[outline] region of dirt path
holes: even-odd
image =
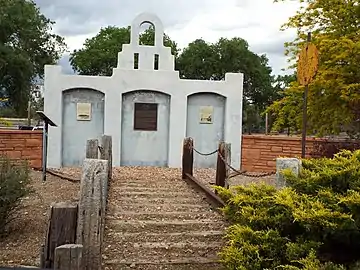
[[[104,249],[104,257],[105,269],[157,269],[180,270],[205,269],[209,270],[222,269],[218,263],[217,253],[223,246],[223,236],[226,225],[222,216],[212,209],[201,194],[197,193],[179,178],[181,172],[177,169],[159,168],[154,173],[154,168],[128,168],[116,168],[109,192],[108,209],[106,223]]]

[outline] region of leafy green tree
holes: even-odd
[[[278,75],[275,79],[273,84],[274,88],[274,93],[272,102],[274,107],[274,104],[282,104],[283,99],[287,90],[291,86],[291,82],[292,83],[297,81],[296,72],[292,74]],[[282,112],[287,117],[282,117],[283,121],[285,121],[281,123],[281,128],[276,130],[281,132],[281,133],[285,131],[288,135],[294,131],[293,124],[288,122],[293,121],[300,115],[293,115],[290,118],[290,114],[295,112],[291,107],[287,106]],[[273,129],[275,119],[276,120],[280,120],[270,113],[268,108],[264,113],[268,113],[268,119],[269,130]],[[298,106],[302,104],[299,102]]]
[[[265,109],[269,105],[278,98],[277,90],[272,85],[274,79],[271,74],[272,70],[268,65],[268,58],[264,55],[258,55],[250,51],[248,43],[244,39],[238,38],[229,39],[221,38],[215,43],[209,43],[199,38],[187,46],[180,55],[177,61],[177,67],[182,78],[206,80],[224,80],[226,72],[242,72],[244,75],[243,126],[244,132],[251,134],[251,132],[262,132],[265,128],[265,122],[261,114]]]
[[[35,77],[44,77],[44,64],[54,64],[60,57],[66,47],[61,37],[51,33],[53,22],[44,16],[36,6],[34,2],[29,0],[0,0],[0,91],[7,96],[11,105],[18,116],[22,116],[26,115],[27,104],[30,94],[31,85]]]
[[[225,78],[225,73],[230,72],[240,72],[244,73],[244,96],[247,101],[257,106],[262,111],[266,106],[270,104],[273,99],[274,91],[272,84],[273,79],[271,75],[272,70],[268,65],[268,58],[264,55],[260,56],[250,51],[248,43],[244,39],[238,38],[227,39],[221,38],[215,43],[209,43],[199,38],[187,46],[180,55],[177,61],[177,66],[180,72],[181,77],[189,79],[216,80],[221,80]]]
[[[201,39],[198,39],[188,44],[186,48],[185,47],[177,60],[177,67],[180,73],[181,78],[193,79],[204,80],[219,80],[223,78],[217,78],[217,74],[213,71],[217,68],[218,61],[218,57],[216,53],[215,47],[211,44]]]
[[[316,78],[309,86],[308,111],[308,132],[319,136],[339,133],[345,131],[353,137],[360,137],[360,36],[359,32],[360,18],[360,7],[359,0],[349,0],[345,1],[331,0],[324,1],[320,0],[297,0],[303,3],[304,7],[288,20],[282,29],[296,29],[298,34],[295,40],[286,44],[287,48],[287,55],[292,59],[296,59],[298,52],[305,42],[308,30],[312,32],[312,41],[317,47],[320,53],[319,67]],[[299,130],[302,124],[301,115],[304,87],[293,81],[281,100],[275,102],[268,110],[276,116],[275,128],[280,129],[289,123],[294,130]]]
[[[112,26],[101,29],[99,33],[94,37],[86,40],[82,49],[74,51],[70,56],[70,63],[75,71],[82,75],[105,76],[110,76],[112,73],[112,69],[117,66],[118,51],[120,52],[123,44],[130,44],[130,27],[123,27],[121,28]],[[140,43],[143,45],[154,45],[154,28],[150,27],[140,34]],[[164,45],[170,47],[173,55],[177,56],[178,52],[177,44],[173,41],[164,33]]]
[[[290,87],[291,83],[295,82],[297,79],[296,72],[292,73],[294,74],[277,75],[274,81],[273,85],[275,89],[276,95],[273,96],[274,100],[272,101],[275,101],[281,99],[285,95],[284,93],[286,89]]]
[[[251,104],[247,102],[246,103],[246,99],[244,103],[243,101],[243,132],[247,132],[249,135],[253,133],[251,132],[258,133],[262,133],[264,132],[265,124],[264,120],[261,117],[261,112],[256,104]]]

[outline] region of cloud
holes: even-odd
[[[114,25],[122,27],[130,25],[135,16],[142,12],[151,12],[159,16],[165,27],[165,32],[182,48],[199,37],[211,42],[215,42],[221,37],[231,38],[240,37],[248,41],[251,50],[257,53],[265,53],[269,58],[275,74],[287,66],[286,59],[283,55],[284,49],[283,45],[285,41],[292,40],[295,36],[294,31],[280,32],[278,28],[298,9],[299,4],[292,1],[285,3],[275,3],[271,0],[183,0],[179,1],[161,0],[106,0],[106,5],[103,1],[95,0],[34,0],[46,16],[55,21],[54,32],[64,36],[70,50],[81,48],[85,39],[96,35],[101,28],[110,25]]]
[[[58,66],[59,64],[62,68],[62,72],[65,74],[73,74],[75,73],[70,64],[69,59],[70,55],[68,54],[64,54],[60,60],[58,62]]]
[[[76,34],[85,34],[89,31],[86,25],[90,23],[91,26],[99,28],[105,25],[114,25],[125,26],[130,25],[132,20],[136,15],[145,11],[157,14],[168,28],[187,21],[197,14],[202,12],[206,12],[221,5],[220,1],[216,0],[200,0],[194,1],[184,0],[180,1],[158,0],[106,0],[106,4],[98,0],[35,0],[35,2],[46,16],[57,22],[56,28],[59,34],[64,35],[74,27],[78,29],[83,28],[82,32],[75,31]],[[174,14],[180,14],[180,16],[174,16]]]

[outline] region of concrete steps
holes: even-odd
[[[190,270],[194,269],[201,270],[218,270],[222,268],[218,261],[218,252],[224,247],[224,230],[227,225],[221,215],[209,206],[203,195],[193,190],[183,181],[178,179],[178,175],[169,176],[164,172],[160,172],[154,177],[143,177],[137,168],[134,173],[126,177],[116,177],[111,183],[109,191],[108,209],[106,221],[103,258],[105,269],[138,269],[149,270],[156,269],[179,270]],[[142,170],[145,176],[150,175],[146,168]]]

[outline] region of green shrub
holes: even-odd
[[[26,196],[31,192],[30,183],[30,171],[27,163],[23,162],[15,162],[5,157],[0,157],[0,237],[5,235],[8,224],[15,218],[21,204],[22,198]]]
[[[360,201],[360,150],[352,152],[343,150],[332,159],[317,159],[303,160],[303,167],[299,177],[295,177],[289,170],[284,173],[289,186],[278,191],[273,187],[265,185],[252,185],[247,187],[239,186],[232,191],[222,188],[216,188],[219,194],[226,203],[223,210],[226,216],[234,225],[229,228],[227,234],[228,244],[221,253],[222,261],[228,269],[246,269],[251,270],[274,269],[330,270],[351,269],[358,269],[354,264],[360,260]]]

